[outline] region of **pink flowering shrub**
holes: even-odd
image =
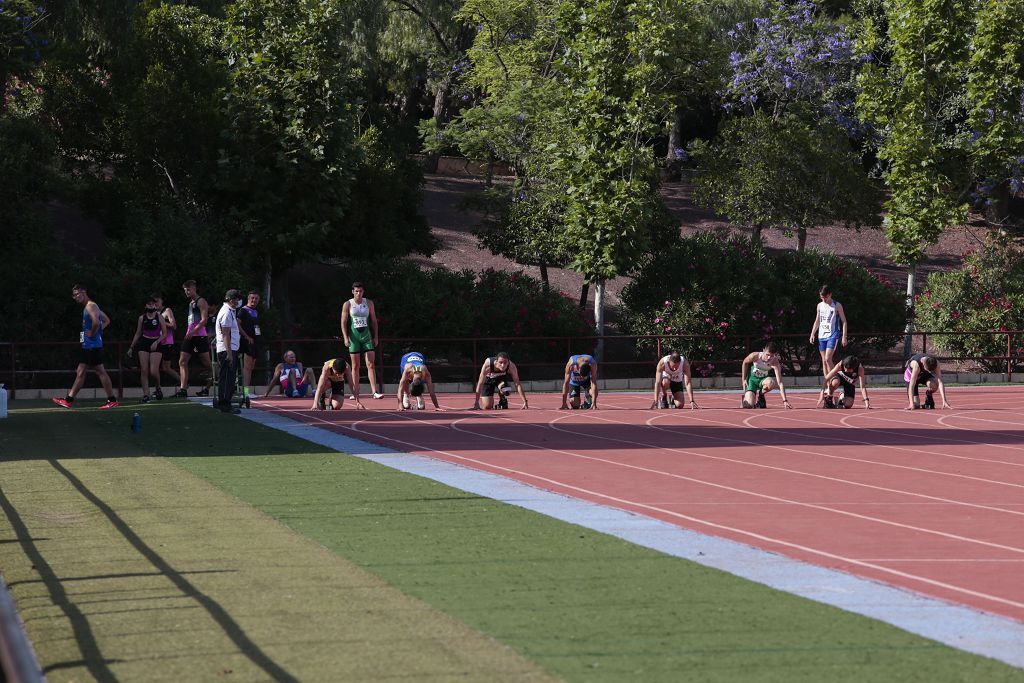
[[[930,274],[924,292],[916,298],[916,327],[923,331],[950,332],[967,332],[1017,330],[1024,328],[1024,254],[1006,238],[992,235],[982,248],[965,253],[963,265],[958,271]],[[929,337],[930,345],[947,355],[960,357],[1005,356],[1007,352],[1007,339],[1005,335],[955,334]],[[988,371],[1005,370],[1005,361],[991,359],[980,363]],[[1024,338],[1013,338],[1010,345],[1011,355],[1024,355]]]
[[[843,304],[853,332],[884,331],[896,334],[862,339],[850,339],[852,351],[891,348],[904,324],[904,300],[897,290],[857,262],[810,250],[805,252],[772,252],[744,237],[717,231],[698,233],[647,259],[634,281],[624,289],[620,318],[625,329],[632,334],[693,335],[668,343],[695,359],[739,361],[748,351],[758,349],[768,338],[782,342],[784,359],[790,370],[809,371],[820,363],[817,349],[806,340],[814,318],[820,285],[830,284],[836,300]],[[800,335],[789,340],[780,335]]]

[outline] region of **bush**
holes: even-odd
[[[916,298],[916,318],[918,327],[924,331],[963,332],[1017,330],[1024,327],[1024,255],[1005,237],[992,234],[980,251],[967,251],[961,270],[931,274],[926,281],[925,291]],[[955,334],[931,337],[934,347],[949,355],[957,357],[1004,356],[1007,351],[1006,337],[1001,335]],[[986,371],[1005,371],[1005,361],[993,360],[979,361]],[[1015,354],[1024,354],[1020,339],[1010,350]]]
[[[820,285],[828,283],[844,307],[853,332],[894,331],[894,335],[849,339],[851,352],[862,354],[870,350],[887,350],[898,342],[905,308],[901,295],[886,282],[858,263],[818,251],[770,253],[760,243],[722,231],[698,233],[647,259],[636,278],[623,290],[622,325],[628,333],[665,336],[696,335],[692,338],[677,340],[683,352],[697,360],[738,362],[749,351],[758,349],[771,337],[782,343],[783,362],[791,372],[808,372],[821,364],[817,348],[807,342]],[[702,364],[695,370],[708,375],[716,369],[713,364]]]

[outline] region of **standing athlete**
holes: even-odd
[[[520,382],[517,367],[511,362],[507,353],[501,351],[493,357],[487,358],[482,365],[475,392],[475,399],[472,409],[476,410],[480,409],[489,410],[495,408],[508,409],[507,397],[513,390],[509,383],[513,383],[523,402],[522,409],[528,409],[528,402]],[[496,406],[493,398],[496,391],[501,394]]]
[[[182,341],[179,359],[180,387],[175,397],[187,397],[187,390],[189,383],[189,362],[193,355],[198,355],[206,375],[206,382],[204,388],[197,392],[197,396],[208,396],[212,377],[212,366],[207,326],[209,319],[209,307],[207,301],[198,295],[196,281],[189,280],[182,284],[186,298],[189,300],[186,330]]]
[[[378,323],[373,302],[364,298],[364,288],[362,282],[354,282],[352,286],[353,298],[345,302],[342,311],[340,324],[345,343],[350,353],[353,390],[360,379],[360,354],[365,354],[368,377],[374,399],[383,399],[383,394],[378,391],[375,369],[375,349],[378,344]]]
[[[240,338],[236,315],[236,309],[241,305],[241,294],[236,288],[226,291],[223,305],[221,306],[216,318],[216,349],[218,360],[218,379],[217,406],[222,412],[238,414],[240,410],[232,406],[232,399],[235,388],[239,342]]]
[[[743,361],[741,375],[741,386],[745,392],[741,404],[742,408],[767,408],[764,394],[772,390],[777,385],[783,400],[784,408],[791,409],[792,407],[786,396],[782,375],[781,363],[775,344],[769,341],[762,351],[749,354]],[[769,375],[774,371],[775,377],[774,381]],[[750,370],[748,379],[748,367]]]
[[[243,390],[247,395],[251,390],[252,373],[257,359],[261,332],[258,322],[260,297],[259,293],[255,291],[249,291],[246,304],[237,311],[238,324],[241,338],[239,350],[241,357],[243,381]]]
[[[826,376],[818,405],[827,408],[840,408],[851,409],[854,402],[856,390],[854,384],[855,380],[859,382],[865,408],[870,409],[870,403],[865,382],[865,373],[859,359],[853,355],[845,357],[840,363],[835,364]],[[842,394],[842,399],[836,399],[833,394],[841,388]]]
[[[921,353],[913,355],[907,362],[905,370],[904,379],[908,384],[908,394],[909,404],[906,410],[912,410],[922,408],[933,410],[935,406],[933,392],[939,391],[942,402],[942,408],[952,408],[947,402],[938,359],[933,356]],[[926,398],[924,404],[920,404],[918,392],[918,386],[926,386]]]
[[[98,409],[109,409],[119,405],[114,395],[111,380],[103,364],[102,354],[103,348],[102,332],[110,324],[110,319],[89,296],[85,286],[77,284],[72,287],[72,297],[78,303],[84,306],[80,336],[81,349],[79,362],[76,369],[76,377],[71,388],[64,399],[53,397],[53,402],[65,408],[71,408],[77,394],[83,385],[87,369],[91,369],[97,376],[107,395],[107,401]]]
[[[176,321],[172,309],[164,304],[162,295],[154,294],[150,296],[155,303],[165,324],[166,333],[159,347],[162,357],[161,368],[164,373],[172,376],[175,387],[180,384],[180,376],[177,369],[178,365],[174,342],[174,331],[176,327]],[[172,365],[172,357],[174,360]]]
[[[408,410],[411,406],[410,396],[415,399],[416,408],[420,410],[426,408],[422,396],[425,389],[429,394],[436,411],[445,411],[439,404],[434,388],[430,372],[425,362],[423,355],[417,352],[410,352],[403,355],[400,362],[400,366],[402,374],[399,382],[398,395],[399,410]]]
[[[342,358],[329,359],[324,363],[319,381],[315,392],[311,409],[315,411],[328,409],[327,397],[330,393],[330,409],[337,410],[342,409],[345,397],[344,388],[346,380],[353,388],[354,404],[357,409],[364,409],[363,405],[359,400],[359,386],[353,383],[348,363]]]
[[[155,383],[155,390],[153,398],[159,399],[163,398],[160,382],[160,368],[162,360],[161,343],[166,334],[166,324],[160,313],[157,302],[152,296],[146,303],[145,311],[138,319],[137,326],[127,355],[135,357],[138,361],[140,370],[140,381],[143,393],[142,402],[147,404],[150,400],[149,387],[149,379],[153,379]]]
[[[678,352],[673,352],[660,359],[656,367],[656,372],[654,388],[654,401],[651,407],[655,408],[659,406],[659,395],[661,408],[683,408],[684,399],[688,399],[690,410],[699,408],[694,399],[692,388],[692,375],[688,360]]]
[[[571,409],[579,409],[581,405],[581,394],[585,392],[589,395],[582,403],[582,409],[597,409],[598,388],[597,383],[597,363],[590,354],[578,354],[571,356],[568,360],[564,370],[562,393],[562,402],[560,409],[569,409],[571,400]]]
[[[823,285],[819,291],[820,301],[817,305],[815,318],[811,331],[809,341],[814,344],[816,336],[822,363],[822,370],[823,376],[827,376],[833,365],[833,359],[837,346],[847,347],[847,321],[843,305],[833,299],[831,290],[828,285]]]

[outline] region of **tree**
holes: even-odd
[[[790,113],[774,118],[760,109],[751,116],[734,118],[725,123],[717,139],[709,143],[696,142],[691,153],[701,173],[695,179],[694,199],[736,223],[755,226],[755,240],[764,226],[798,234],[798,252],[805,249],[807,230],[837,223],[858,229],[863,226],[876,227],[879,222],[879,192],[866,176],[859,157],[850,149],[847,132],[826,119],[813,126],[803,117]]]
[[[916,265],[924,259],[926,246],[934,244],[947,227],[964,221],[968,212],[964,197],[970,186],[961,123],[966,117],[963,89],[973,16],[971,0],[887,0],[883,16],[889,28],[884,42],[874,21],[869,16],[864,27],[863,48],[873,59],[863,65],[858,81],[861,91],[856,100],[861,117],[873,126],[877,139],[877,154],[884,167],[884,179],[890,191],[883,223],[895,262],[908,265],[907,310],[912,311]],[[908,318],[905,352],[909,354],[912,314]]]

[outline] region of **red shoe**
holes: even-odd
[[[54,403],[64,408],[68,409],[72,408],[72,403],[62,398],[55,397],[51,399]]]
[[[116,407],[120,405],[117,400],[109,400],[102,405],[97,408],[100,410],[105,410],[110,409]]]

